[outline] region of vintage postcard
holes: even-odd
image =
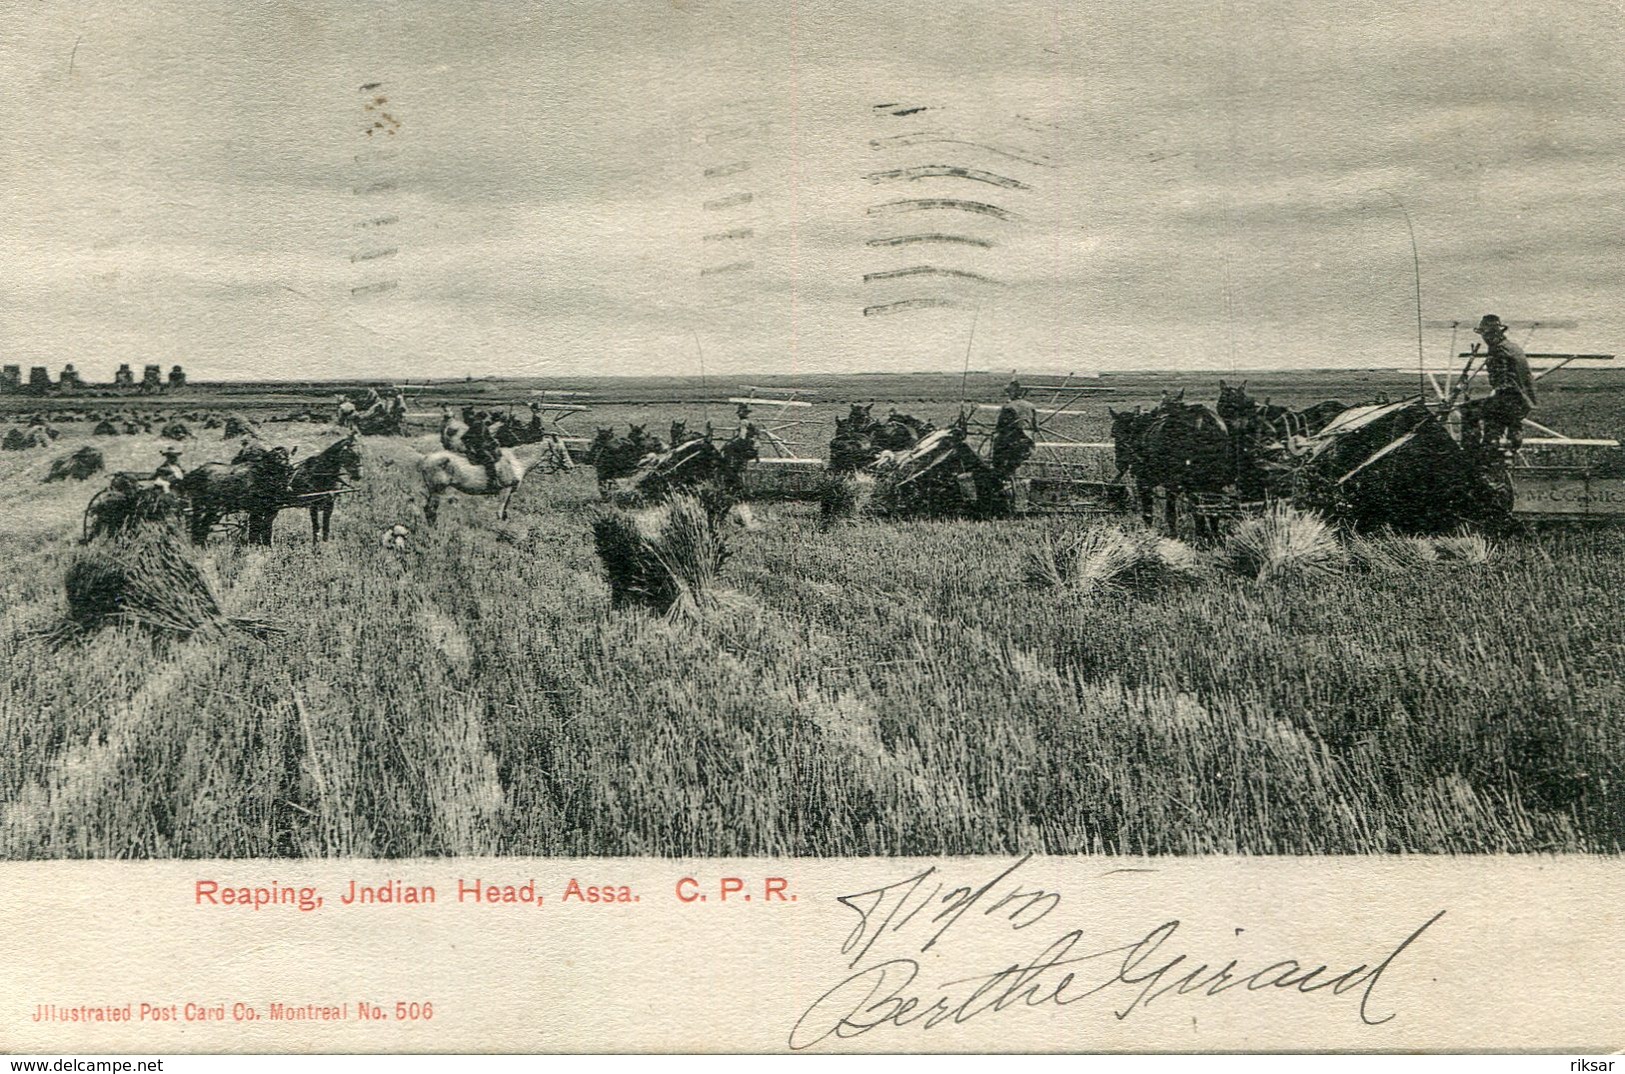
[[[1609,1052],[1622,1046],[1625,957],[1625,451],[1623,447],[1625,12],[1617,3],[1005,2],[657,0],[90,3],[0,13],[0,1050],[14,1053],[555,1052]]]

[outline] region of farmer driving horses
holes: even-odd
[[[1504,323],[1494,313],[1483,316],[1475,330],[1483,339],[1487,348],[1485,368],[1492,390],[1490,397],[1468,402],[1462,409],[1462,444],[1474,456],[1487,447],[1496,448],[1504,434],[1509,449],[1516,452],[1522,444],[1522,421],[1536,405],[1536,390],[1526,355],[1522,347],[1508,339]]]
[[[1026,390],[1014,377],[1005,388],[1007,402],[1000,408],[994,431],[990,463],[1001,479],[1008,479],[1031,454],[1034,449],[1039,431],[1037,412],[1033,404],[1025,398]]]
[[[178,485],[184,478],[185,474],[179,462],[181,450],[172,446],[162,449],[161,454],[164,460],[155,470],[153,477],[165,481],[172,488]]]

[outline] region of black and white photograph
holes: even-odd
[[[1354,5],[795,5],[103,6],[27,20],[7,42],[3,432],[4,855],[22,859],[506,855],[1342,854],[1620,851],[1625,832],[1618,595],[1625,580],[1625,452],[1620,446],[1621,63],[1614,6]]]
[[[170,894],[198,920],[233,898],[332,904],[348,888],[385,903],[436,901],[413,861],[464,868],[464,888],[611,903],[814,899],[795,862],[833,878],[822,904],[863,915],[833,869],[859,860],[903,878],[1065,867],[1135,883],[1220,860],[1310,870],[1434,861],[1444,870],[1539,860],[1609,875],[1625,845],[1625,364],[1625,54],[1618,3],[984,2],[180,2],[89,3],[0,14],[0,861],[30,879],[49,862],[136,870],[199,863]],[[1374,928],[1389,952],[1464,942],[1444,902]],[[69,997],[27,993],[13,1014],[68,1008]],[[768,863],[719,882],[704,863]],[[658,892],[616,866],[660,869]]]

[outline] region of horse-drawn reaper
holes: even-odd
[[[398,389],[385,399],[375,388],[368,388],[366,392],[340,396],[336,421],[339,426],[364,435],[373,436],[403,435],[406,430],[407,407],[404,392]]]
[[[1431,381],[1433,393],[1351,407],[1329,402],[1297,412],[1254,402],[1241,387],[1221,383],[1217,413],[1228,433],[1234,482],[1217,494],[1196,494],[1192,506],[1198,515],[1216,516],[1271,499],[1285,499],[1355,529],[1440,533],[1465,526],[1493,531],[1526,521],[1578,521],[1625,518],[1625,454],[1614,439],[1569,437],[1528,417],[1535,382],[1573,363],[1609,361],[1612,354],[1528,354],[1504,342],[1507,327],[1536,328],[1537,322],[1505,322],[1488,315],[1477,324],[1491,349],[1474,348],[1458,356],[1467,361],[1460,371],[1421,369],[1424,386]],[[1487,371],[1494,393],[1488,400],[1472,398],[1475,379]],[[1515,393],[1523,406],[1502,405]],[[1119,416],[1124,425],[1143,418]],[[1454,328],[1467,322],[1444,322]]]
[[[1010,506],[1009,486],[989,461],[980,456],[969,441],[969,422],[963,417],[947,428],[931,431],[904,451],[883,453],[865,472],[874,482],[873,508],[877,514],[911,517],[991,517],[1008,513]]]
[[[1393,529],[1410,532],[1443,532],[1467,525],[1493,527],[1510,506],[1510,500],[1452,437],[1443,418],[1416,399],[1351,407],[1333,401],[1296,411],[1252,400],[1242,387],[1221,382],[1217,407],[1210,408],[1169,395],[1154,411],[1113,412],[1113,433],[1120,475],[1131,476],[1140,494],[1142,513],[1149,523],[1154,490],[1166,497],[1168,530],[1177,533],[1181,504],[1190,514],[1197,537],[1217,537],[1222,520],[1262,509],[1271,501],[1287,501],[1357,529]]]
[[[267,448],[250,440],[230,463],[208,462],[188,471],[178,486],[178,492],[188,501],[190,510],[190,534],[194,543],[203,544],[224,517],[239,512],[247,515],[245,538],[248,544],[270,545],[275,515],[289,503],[290,485],[293,476],[292,451],[284,447]]]

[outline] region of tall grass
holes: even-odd
[[[526,854],[906,854],[1103,851],[1117,853],[1621,850],[1625,845],[1625,695],[1616,625],[1625,606],[1625,538],[1604,530],[1507,541],[1470,569],[1202,572],[1195,583],[1150,588],[1027,584],[1030,549],[1075,550],[1084,530],[1073,521],[911,522],[823,528],[816,505],[787,506],[761,531],[732,534],[724,582],[738,597],[681,620],[614,612],[588,520],[598,498],[589,471],[528,483],[501,524],[490,501],[456,500],[435,528],[421,527],[410,443],[370,440],[363,492],[340,501],[332,543],[313,553],[301,518],[284,515],[270,550],[215,543],[196,556],[226,615],[261,614],[291,629],[263,642],[229,633],[164,644],[118,624],[52,653],[25,636],[63,613],[62,581],[88,488],[36,484],[48,459],[0,472],[11,528],[0,532],[0,852],[12,857]],[[381,550],[376,535],[395,522],[414,528],[410,556]],[[108,443],[136,461],[157,444]]]

